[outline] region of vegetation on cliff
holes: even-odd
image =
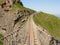
[[[34,10],[30,9],[20,5],[21,4],[14,4],[12,8],[12,11],[16,11],[17,9],[22,10],[26,10],[32,13],[32,12],[36,12]]]
[[[4,35],[0,34],[0,39],[4,37],[2,36]],[[0,45],[3,45],[3,42],[0,41]]]

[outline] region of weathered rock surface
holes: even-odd
[[[10,34],[9,34],[3,39],[2,39],[4,43],[2,44],[7,45],[28,45],[29,41],[28,43],[29,38],[28,40],[29,36],[28,30],[29,31],[27,27],[28,27],[27,23],[28,25],[28,22],[26,23],[22,26],[21,27],[17,25],[19,25],[19,23],[16,25],[14,29],[16,31],[14,31]]]
[[[21,22],[23,19],[25,19],[25,17],[26,15],[29,15],[30,12],[28,10],[19,10],[18,8],[16,11],[10,11],[13,8],[12,6],[13,6],[13,1],[14,3],[18,3],[19,4],[20,2],[22,3],[21,0],[6,0],[0,5],[0,33],[2,33],[3,35],[6,35],[9,34],[11,32],[14,31],[15,26],[17,23]],[[19,2],[19,3],[18,2]],[[26,18],[27,18],[27,17]]]
[[[8,10],[13,7],[14,4],[21,4],[19,5],[23,6],[23,2],[22,4],[21,0],[3,0],[3,2],[1,2],[0,7],[4,9],[4,10]]]
[[[25,11],[25,10],[17,10],[13,12],[8,11],[7,12],[2,9],[2,8],[0,8],[1,10],[0,10],[0,33],[4,35],[4,38],[2,39],[3,40],[3,43],[4,45],[13,45],[18,43],[18,45],[23,45],[25,43],[26,44],[27,42],[25,42],[26,41],[26,36],[28,36],[27,31],[28,29],[25,29],[26,28],[25,25],[24,25],[24,27],[21,29],[20,28],[22,25],[21,24],[24,24],[25,21],[27,20],[27,17],[24,16],[29,15],[29,11]],[[24,12],[24,14],[22,12]],[[12,36],[14,36],[12,37]],[[10,36],[11,35],[11,36]],[[12,39],[13,38],[13,39]],[[17,41],[17,42],[16,42]]]

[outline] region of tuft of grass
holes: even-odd
[[[4,35],[0,34],[0,39],[4,37],[2,36]],[[3,42],[0,41],[0,45],[3,45]]]
[[[2,33],[1,35],[0,33],[0,40],[3,36]]]
[[[35,22],[37,25],[41,25],[43,28],[47,29],[48,32],[57,39],[60,39],[60,19],[57,17],[51,14],[43,13],[45,12],[41,12],[33,16],[33,18]]]

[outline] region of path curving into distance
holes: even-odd
[[[49,45],[51,39],[51,35],[46,31],[47,30],[42,27],[40,25],[40,27],[36,25],[34,21],[33,20],[33,16],[37,13],[35,13],[31,15],[30,16],[28,20],[29,22],[29,32],[30,36],[29,34],[30,38],[30,45]],[[44,29],[44,32],[43,30]]]

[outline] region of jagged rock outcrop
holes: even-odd
[[[3,8],[5,10],[9,10],[12,6],[13,5],[11,0],[5,0],[2,4],[1,2],[1,6],[0,4],[1,8]]]
[[[3,10],[8,10],[12,7],[13,7],[14,4],[19,4],[23,6],[23,2],[22,4],[21,0],[6,0],[4,1],[0,4],[1,8],[5,9]]]
[[[13,0],[13,4],[16,3],[17,3],[23,6],[23,2],[22,4],[21,0]]]

